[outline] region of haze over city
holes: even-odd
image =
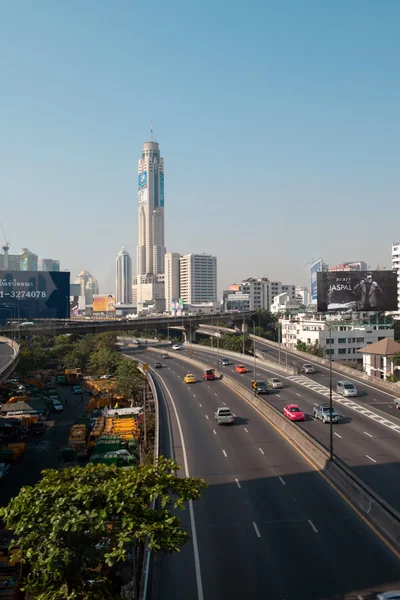
[[[150,6],[121,0],[117,7],[105,2],[31,3],[23,1],[0,6],[0,44],[2,63],[0,178],[1,216],[14,253],[27,246],[43,256],[55,256],[73,277],[86,268],[99,280],[102,292],[115,290],[115,257],[123,244],[135,260],[137,240],[137,163],[144,142],[150,138],[150,120],[165,161],[165,239],[168,252],[206,252],[218,257],[218,289],[248,276],[261,276],[309,285],[309,269],[303,265],[318,255],[334,265],[345,260],[364,260],[373,267],[390,264],[390,243],[398,237],[398,179],[396,175],[399,151],[398,2],[349,2],[345,6],[316,2],[275,4],[255,1],[248,11],[241,3],[203,2],[196,6],[182,2],[152,2]]]

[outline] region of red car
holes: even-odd
[[[297,406],[299,405],[291,404],[286,406],[285,406],[283,410],[283,414],[292,421],[304,421],[305,419],[305,415],[303,411]]]
[[[205,370],[202,375],[203,380],[215,380],[216,378],[215,371],[212,369],[207,369],[209,370]]]
[[[246,373],[248,372],[247,368],[242,364],[237,364],[239,365],[236,365],[235,369],[237,373],[242,373],[240,374]]]

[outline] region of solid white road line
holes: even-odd
[[[239,489],[241,489],[241,486],[237,478],[236,477],[235,481]]]
[[[315,533],[318,533],[318,531],[314,524],[313,523],[309,518],[308,521],[311,527]]]
[[[373,462],[376,463],[377,461],[368,455],[366,455],[367,458]]]
[[[222,450],[223,453],[226,458],[227,456],[227,454],[225,450]]]
[[[364,434],[372,438],[374,436],[369,433],[365,431],[364,430]]]
[[[191,526],[194,557],[196,580],[198,600],[204,600],[200,561],[197,538],[193,501],[189,499],[189,511]],[[189,478],[189,470],[186,449],[182,428],[175,403],[169,389],[163,380],[164,385],[174,410],[181,441],[184,466],[185,476]]]
[[[262,452],[260,453],[264,455],[265,454],[263,450],[260,448],[259,447],[259,451]]]
[[[342,436],[335,432],[334,431],[334,435],[335,435],[340,438],[342,438]]]
[[[280,475],[279,478],[280,482],[281,480],[282,485],[284,485],[285,487],[286,484],[282,477]]]
[[[256,534],[258,538],[261,538],[261,535],[258,528],[256,523],[253,521],[252,523]]]

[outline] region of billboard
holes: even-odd
[[[390,271],[352,271],[348,272],[317,272],[317,312],[346,310],[361,311],[397,311],[397,273]]]
[[[82,296],[76,295],[74,296],[70,296],[70,315],[71,317],[76,316],[81,312],[85,311],[86,306],[85,297],[86,296]]]
[[[115,312],[115,296],[110,294],[111,295],[93,295],[93,312]]]
[[[7,271],[3,270],[0,273],[0,320],[5,321],[12,319],[21,319],[30,320],[35,319],[58,318],[62,319],[69,318],[70,272]]]
[[[310,288],[311,292],[311,302],[316,302],[317,300],[317,272],[322,271],[324,263],[323,263],[322,259],[319,259],[319,260],[312,264],[310,269],[311,279],[311,284]]]
[[[144,172],[139,174],[138,175],[138,186],[139,190],[141,190],[147,188],[147,171]]]
[[[164,206],[164,173],[162,172],[160,172],[160,206]]]
[[[172,308],[171,306],[172,311],[183,310],[184,306],[184,303],[182,298],[177,298],[179,299],[174,298],[173,300],[172,298]]]

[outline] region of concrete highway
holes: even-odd
[[[370,408],[377,419],[370,418],[363,406],[363,398],[354,398],[357,410],[348,408],[346,404],[341,403],[341,397],[334,401],[334,406],[342,418],[339,424],[334,425],[334,451],[355,473],[392,506],[400,512],[400,421],[397,417],[398,411],[391,413],[391,418],[383,418],[375,408]],[[286,404],[297,404],[305,411],[307,418],[305,422],[298,425],[328,448],[329,444],[329,426],[312,417],[314,405],[329,402],[329,378],[324,378],[321,385],[316,384],[315,375],[298,378],[286,377],[274,371],[257,366],[257,377],[264,380],[273,376],[279,377],[285,386],[282,390],[271,391],[265,398],[281,411]],[[240,383],[250,388],[253,375],[253,357],[247,357],[233,362],[229,367],[221,367],[221,371],[236,379]],[[207,362],[216,367],[217,356],[201,346],[193,346],[194,357]],[[235,372],[234,365],[243,362],[249,369],[248,374],[240,375]],[[297,380],[309,382],[313,388],[297,383]],[[187,353],[186,346],[181,352]],[[223,356],[222,349],[219,357]]]
[[[190,385],[183,384],[183,376],[190,368],[170,351],[171,358],[163,361],[164,368],[153,371],[162,393],[161,412],[161,452],[176,458],[181,465],[186,464],[190,475],[204,478],[209,486],[194,504],[193,516],[188,509],[182,516],[183,524],[192,534],[193,542],[176,555],[156,557],[154,562],[152,600],[218,600],[225,598],[236,600],[263,598],[274,600],[321,600],[331,598],[374,598],[367,591],[400,588],[400,560],[298,452],[272,428],[261,415],[220,381],[200,382],[201,371],[190,369],[198,378],[198,383]],[[213,417],[216,407],[228,405],[236,417],[235,427],[217,427]],[[159,358],[152,352],[140,348],[127,351],[133,356],[152,365]]]
[[[13,355],[13,351],[11,346],[6,343],[2,342],[0,344],[0,371],[9,362]]]

